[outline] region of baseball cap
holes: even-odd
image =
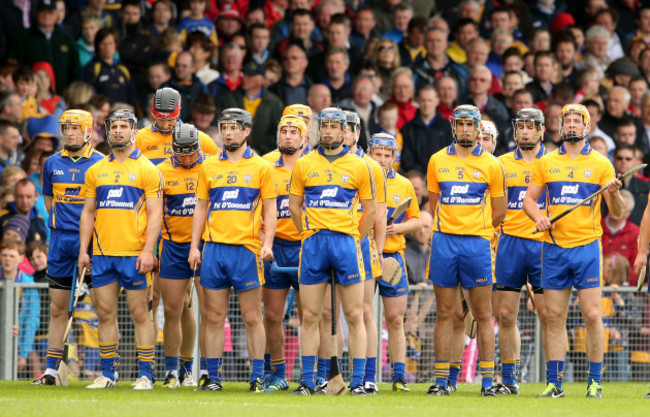
[[[261,64],[259,64],[254,61],[249,61],[243,68],[243,73],[247,75],[260,75],[265,76],[265,67]]]

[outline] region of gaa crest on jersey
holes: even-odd
[[[583,171],[585,179],[589,179],[593,172],[591,169],[586,169]]]
[[[251,173],[246,173],[244,176],[244,178],[245,184],[249,184],[251,181],[253,177],[253,174]]]
[[[128,177],[130,182],[133,183],[135,180],[137,176],[137,173],[133,172],[130,172]]]
[[[347,184],[348,180],[349,182],[350,176],[348,175],[341,175],[341,180],[343,184]]]
[[[472,173],[472,174],[475,179],[479,179],[481,175],[481,172],[478,170],[474,170]]]

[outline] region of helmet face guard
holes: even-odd
[[[278,126],[277,137],[277,144],[279,152],[284,155],[294,155],[296,152],[304,147],[308,134],[307,126],[301,117],[292,115],[288,115],[282,117]],[[283,134],[283,129],[287,129],[287,135],[290,131],[292,127],[298,130],[298,138],[291,139],[298,142],[297,146],[283,146],[282,143],[286,136],[286,134]]]
[[[151,112],[154,119],[154,126],[156,130],[165,136],[171,135],[175,127],[175,123],[178,119],[180,115],[181,105],[181,97],[179,93],[172,88],[166,87],[156,91],[153,99]],[[161,128],[159,121],[161,120],[171,120],[175,122],[170,126],[172,127]]]
[[[250,113],[245,110],[237,108],[230,108],[223,110],[221,118],[218,123],[219,134],[220,134],[225,151],[233,152],[243,146],[246,141],[246,137],[239,142],[233,140],[230,144],[226,142],[227,130],[230,130],[236,132],[241,131],[243,136],[246,129],[251,127],[253,122]],[[238,126],[235,131],[234,126]]]
[[[586,137],[589,132],[590,124],[590,114],[585,106],[578,104],[570,104],[564,106],[561,114],[559,130],[561,137],[565,142],[572,144],[578,143]],[[577,114],[581,116],[582,131],[571,131],[565,134],[565,123],[569,114]]]
[[[543,133],[544,123],[544,116],[540,109],[533,108],[523,108],[518,111],[516,116],[512,121],[515,142],[521,150],[532,150],[541,142]],[[525,128],[525,135],[520,135],[519,132],[523,128]],[[529,141],[523,141],[520,139],[529,139]]]
[[[482,120],[480,123],[480,129],[482,137],[484,142],[486,136],[489,137],[491,149],[490,152],[493,153],[496,146],[497,139],[498,135],[498,132],[494,123],[490,121],[486,120]]]
[[[368,148],[371,153],[375,149],[387,149],[392,151],[393,155],[395,155],[397,151],[397,144],[395,139],[392,135],[384,133],[378,133],[373,135],[369,141]]]
[[[82,149],[90,140],[92,136],[93,122],[92,115],[88,111],[74,109],[72,110],[66,110],[62,115],[60,119],[60,131],[64,144],[64,149],[70,152],[76,152]],[[83,143],[79,144],[69,144],[67,138],[72,137],[71,133],[78,132],[83,138]]]
[[[346,121],[348,129],[347,130],[348,133],[353,133],[354,137],[354,145],[358,142],[360,136],[361,130],[361,121],[359,116],[356,112],[344,110],[344,113],[346,117]]]
[[[477,142],[480,129],[481,116],[480,111],[476,106],[468,105],[460,105],[455,108],[450,120],[453,136],[455,140],[461,147],[470,148],[474,146]],[[460,138],[457,131],[458,121],[463,121],[464,124],[467,119],[471,121],[475,130],[474,134],[469,137],[471,138],[463,137]]]
[[[111,149],[118,151],[126,149],[135,142],[135,138],[137,119],[131,110],[121,109],[112,112],[107,118],[105,123],[105,127],[107,135],[107,141]],[[121,127],[120,124],[115,124],[122,121],[127,121],[129,126],[127,132],[114,132],[114,130]],[[125,141],[117,140],[127,136],[128,139]]]
[[[199,155],[201,149],[198,131],[192,124],[181,124],[175,128],[173,133],[172,148],[173,156],[176,162],[181,166],[187,169],[191,169],[198,163]],[[194,155],[194,159],[190,162],[183,162],[179,156],[183,157]]]
[[[346,116],[341,109],[329,107],[323,110],[319,116],[319,142],[320,146],[327,150],[332,150],[336,149],[342,145],[347,129],[347,123]],[[326,135],[322,133],[324,127],[331,129],[335,126],[341,132],[335,137],[330,134]],[[330,141],[325,140],[330,138]]]

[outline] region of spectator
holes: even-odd
[[[195,73],[195,69],[196,63],[193,56],[190,52],[185,51],[178,55],[172,78],[166,85],[173,88],[181,94],[182,101],[180,102],[189,104],[194,102],[197,96],[201,93],[207,93],[207,88],[198,78]],[[187,105],[181,107],[181,120],[186,120],[190,118],[191,107]]]
[[[306,73],[309,62],[305,52],[298,44],[292,44],[288,46],[282,59],[282,76],[278,82],[270,87],[270,91],[279,97],[285,105],[289,105],[299,103],[306,103],[309,90],[313,84],[312,80]]]
[[[466,48],[467,54],[467,59],[465,65],[466,73],[469,75],[473,69],[479,66],[486,66],[489,52],[489,48],[484,40],[480,38],[475,38],[469,42]],[[490,71],[491,77],[491,84],[488,93],[494,95],[502,92],[502,87],[497,76]],[[470,80],[465,78],[464,82],[468,82]]]
[[[349,38],[351,30],[351,25],[349,17],[346,14],[340,13],[332,16],[331,21],[325,33],[326,37],[326,42],[324,46],[324,51],[310,58],[308,73],[313,80],[322,80],[326,77],[325,69],[330,50],[334,48],[341,48],[345,50],[349,57],[358,57],[362,56],[361,51],[352,46],[349,42]],[[359,64],[357,58],[353,61],[349,61],[348,65],[350,74],[357,75],[359,68]]]
[[[265,82],[264,86],[269,87],[274,84],[275,84],[279,81],[283,74],[281,65],[275,59],[271,58],[264,63],[264,65],[266,72],[265,78]]]
[[[7,204],[7,209],[0,213],[0,235],[4,235],[4,230],[7,226],[9,221],[13,217],[17,215],[24,216],[29,219],[29,229],[24,242],[28,244],[36,240],[46,241],[48,236],[46,224],[43,219],[37,212],[34,206],[38,197],[35,184],[29,179],[25,178],[18,181],[15,186],[14,198],[15,202]]]
[[[607,55],[607,49],[610,38],[610,34],[608,30],[601,26],[596,25],[591,27],[585,34],[586,48],[586,52],[580,62],[580,68],[592,67],[598,72],[599,79],[604,78],[605,72],[611,61]]]
[[[216,125],[216,106],[211,96],[205,93],[200,93],[191,104],[191,118],[189,123],[193,124],[196,128],[205,133],[208,128],[213,125]]]
[[[21,139],[19,129],[13,124],[6,120],[0,120],[0,173],[8,166],[19,166],[24,155],[19,147],[20,141]]]
[[[449,117],[453,114],[453,110],[457,104],[458,96],[458,88],[456,79],[450,76],[442,76],[436,80],[435,85],[439,100],[438,108],[437,109],[443,120],[449,120]]]
[[[57,119],[59,119],[66,107],[66,105],[61,96],[55,94],[56,88],[56,81],[52,67],[48,62],[42,61],[35,64],[31,69],[36,77],[37,90],[36,99],[40,113],[44,113],[52,116]]]
[[[428,194],[425,174],[419,171],[413,170],[406,172],[406,176],[412,184],[422,213],[424,211],[429,212],[428,198]]]
[[[41,118],[30,118],[27,123],[27,131],[30,141],[25,150],[35,149],[41,152],[50,152],[57,151],[59,147],[59,136],[60,132],[58,120],[50,116],[46,116]]]
[[[426,270],[429,259],[429,249],[433,227],[433,219],[430,213],[425,211],[421,213],[420,219],[422,226],[415,233],[406,235],[406,247],[404,251],[405,262],[410,285],[417,285],[422,283],[428,285],[428,280],[426,274]]]
[[[608,31],[610,36],[608,42],[606,54],[610,61],[614,61],[625,56],[621,40],[616,31],[618,24],[618,14],[613,8],[604,8],[597,12],[594,18],[594,24],[604,28]]]
[[[635,203],[629,215],[629,220],[639,227],[645,209],[647,204],[648,194],[650,191],[650,187],[645,181],[635,176],[624,179],[623,188],[631,193],[634,197]],[[614,155],[614,165],[616,173],[623,173],[634,167],[636,162],[635,153],[635,149],[633,145],[620,143],[617,148]],[[634,258],[631,259],[633,264]]]
[[[452,143],[452,134],[449,122],[441,117],[437,112],[438,98],[437,92],[433,86],[429,85],[422,88],[416,97],[419,107],[414,119],[403,126],[400,130],[404,139],[401,162],[401,169],[405,171],[416,170],[425,174],[431,156]]]
[[[493,31],[489,46],[490,51],[487,58],[486,64],[488,67],[496,77],[500,77],[504,71],[503,62],[504,64],[504,53],[513,47],[513,42],[512,35],[504,29],[497,29]],[[515,48],[520,54],[519,49]]]
[[[243,20],[238,9],[234,3],[224,3],[220,12],[216,20],[216,28],[219,45],[223,45],[227,43],[232,42],[234,37],[239,33],[240,33],[243,27]]]
[[[255,24],[249,30],[249,36],[248,41],[249,51],[248,56],[258,64],[264,64],[270,56],[269,46],[270,42],[270,33],[269,28],[262,24]]]
[[[544,134],[544,145],[551,151],[558,148],[561,143],[561,138],[559,130],[560,121],[562,109],[562,106],[555,104],[551,104],[546,107],[545,114],[545,124],[546,130]]]
[[[357,113],[361,120],[361,135],[358,141],[358,145],[365,149],[367,146],[370,135],[375,133],[379,130],[379,126],[377,122],[377,108],[371,100],[375,92],[371,77],[359,75],[355,79],[352,84],[352,97],[339,101],[336,105],[344,109],[353,111]]]
[[[151,61],[153,52],[157,45],[157,38],[150,30],[146,28],[142,22],[142,14],[140,0],[123,0],[121,10],[121,18],[119,47],[120,61],[129,71],[134,83],[140,87],[146,83],[145,79],[145,75],[147,67]]]
[[[635,117],[627,111],[631,100],[630,92],[625,88],[618,86],[613,86],[610,90],[607,96],[606,103],[606,111],[599,125],[602,130],[608,135],[613,137],[617,127],[625,116],[633,119],[636,127],[636,134],[635,145],[639,147],[645,154],[649,149],[647,144],[647,140],[644,140],[645,129],[643,127],[641,120]]]
[[[511,117],[505,105],[488,93],[492,77],[492,75],[488,68],[484,66],[477,66],[470,72],[468,103],[476,106],[494,122],[498,130],[501,134],[501,138],[497,144],[495,151],[495,155],[501,155],[507,151],[507,142],[512,135]]]
[[[413,8],[409,3],[401,2],[394,7],[392,15],[393,29],[382,34],[382,38],[390,39],[398,45],[406,35],[409,23],[413,16]]]
[[[370,60],[366,60],[362,65],[359,74],[361,76],[366,76],[370,77],[373,83],[375,91],[372,100],[375,105],[380,106],[385,102],[388,97],[389,90],[386,95],[381,91],[384,87],[383,82],[381,78],[378,73],[379,71],[378,66]]]
[[[403,137],[400,132],[396,127],[398,116],[398,109],[396,104],[390,101],[388,101],[381,106],[378,110],[379,126],[378,132],[383,133],[387,133],[394,137],[396,141],[397,148],[394,162],[392,166],[394,170],[399,170],[401,165],[401,156],[403,148]]]
[[[390,80],[395,69],[402,66],[400,55],[397,50],[397,46],[393,41],[386,39],[380,39],[370,53],[370,60],[375,63],[378,71],[378,75],[381,80],[381,85],[379,89],[382,94],[389,95]]]
[[[426,57],[417,59],[413,64],[412,68],[415,75],[415,85],[418,90],[425,84],[433,84],[435,80],[443,75],[450,75],[456,79],[459,89],[459,97],[464,97],[467,90],[463,81],[467,76],[465,70],[449,58],[445,53],[448,45],[446,33],[442,29],[435,27],[430,27],[425,34],[425,41]]]
[[[577,78],[577,84],[578,88],[575,96],[573,102],[580,103],[588,99],[592,99],[603,102],[600,96],[600,78],[598,78],[598,72],[593,68],[588,67],[578,71]]]
[[[19,94],[14,90],[10,90],[6,91],[0,92],[0,120],[8,121],[13,124],[17,125],[22,116],[22,102]]]
[[[536,0],[530,4],[530,8],[532,21],[532,27],[537,27],[550,28],[557,15],[566,9],[566,5],[563,3],[556,2],[552,0]]]
[[[325,54],[325,60],[326,76],[323,80],[323,84],[329,87],[332,97],[332,101],[336,103],[344,99],[352,98],[352,81],[348,71],[350,64],[350,57],[344,48],[336,47],[330,47]]]
[[[508,71],[503,74],[502,79],[503,89],[501,94],[494,95],[501,101],[502,101],[511,112],[511,116],[512,115],[517,113],[512,113],[511,109],[513,104],[513,100],[514,94],[517,91],[525,88],[524,78],[521,71]]]
[[[38,288],[38,292],[40,301],[40,324],[35,333],[35,339],[34,350],[29,358],[30,366],[37,379],[43,368],[48,346],[48,338],[50,318],[50,303],[49,290],[46,286],[45,288]],[[34,268],[33,278],[35,283],[47,284],[47,261],[48,245],[41,241],[37,241],[31,243],[27,248],[26,255],[27,259]]]
[[[135,103],[136,95],[135,87],[131,78],[129,70],[123,65],[119,61],[115,61],[115,54],[119,46],[119,35],[116,29],[110,28],[102,28],[97,33],[95,37],[95,48],[96,52],[95,56],[82,70],[82,81],[87,83],[93,85],[96,93],[106,95],[113,102],[120,102]]]
[[[313,57],[321,52],[320,45],[313,41],[314,22],[308,9],[298,9],[293,12],[290,19],[288,36],[278,43],[274,53],[274,57],[279,60],[284,56],[287,48],[290,44],[296,44],[301,46],[309,58]]]
[[[226,93],[231,92],[241,85],[242,79],[243,60],[244,56],[243,51],[239,45],[232,43],[226,43],[220,50],[220,55],[221,75],[212,83],[208,86],[208,90],[217,103],[224,97]]]
[[[150,14],[151,22],[147,27],[155,38],[157,44],[159,36],[162,32],[170,27],[174,18],[174,11],[175,7],[170,0],[155,0],[152,5]]]
[[[391,96],[390,101],[394,102],[398,107],[399,111],[398,116],[397,129],[401,131],[404,124],[412,120],[415,116],[417,108],[413,103],[413,99],[415,90],[413,82],[413,72],[408,68],[404,67],[400,67],[393,72],[390,83]]]
[[[607,145],[605,141],[602,137],[598,136],[593,136],[588,139],[590,144],[591,148],[605,157],[609,159],[610,159],[610,156],[608,151],[607,150]]]
[[[578,50],[576,41],[572,34],[568,31],[564,31],[558,33],[553,42],[553,52],[561,68],[562,76],[563,80],[569,83],[574,90],[578,91],[578,73],[576,67],[576,59]]]
[[[375,30],[380,34],[387,33],[393,29],[393,12],[397,5],[401,3],[401,0],[381,0],[376,2],[376,4],[373,8],[375,16],[376,22]]]
[[[181,36],[175,29],[170,27],[163,31],[158,38],[158,44],[152,55],[152,61],[158,62],[156,61],[166,62],[168,66],[172,67],[175,66],[176,56],[183,51],[183,41]]]
[[[14,187],[20,180],[26,178],[26,174],[24,170],[19,166],[7,166],[0,174],[0,189],[5,189]],[[12,194],[11,201],[14,201]]]
[[[264,67],[253,62],[249,62],[244,69],[244,78],[241,86],[234,91],[226,94],[218,104],[220,110],[233,107],[247,109],[253,117],[252,132],[248,140],[249,145],[259,154],[265,154],[276,148],[277,126],[282,115],[283,105],[278,97],[263,87],[265,71]]]
[[[625,144],[634,145],[635,140],[636,136],[636,127],[633,120],[629,118],[623,118],[616,127],[616,131],[614,135],[614,139],[618,146]]]
[[[93,15],[102,21],[99,28],[106,27],[115,27],[118,22],[119,16],[113,16],[105,7],[107,3],[107,0],[89,0],[83,10],[79,10],[72,13],[67,20],[67,27],[72,34],[73,38],[78,39],[81,35],[81,31],[82,27],[81,23],[84,15]]]
[[[645,80],[642,76],[638,75],[631,78],[629,84],[629,89],[631,97],[630,104],[628,109],[634,116],[638,117],[642,117],[642,99],[645,94],[648,90],[648,86]]]
[[[534,75],[533,80],[526,85],[526,89],[530,91],[533,96],[533,101],[537,106],[541,102],[546,102],[553,88],[553,82],[552,84],[554,56],[551,51],[540,51],[535,53],[534,62]]]
[[[639,234],[639,227],[631,221],[630,214],[635,211],[635,197],[628,189],[622,189],[621,194],[625,203],[620,216],[613,216],[610,212],[602,218],[602,226],[603,232],[602,241],[603,255],[619,254],[629,261],[630,265],[634,263],[637,255],[637,238]],[[625,282],[632,286],[636,286],[637,277],[633,269],[631,270],[628,278]]]
[[[36,78],[28,66],[21,67],[12,74],[13,81],[16,87],[16,90],[21,97],[22,107],[21,117],[19,121],[21,123],[27,119],[33,117],[41,117],[37,104],[36,97],[37,91]]]
[[[504,72],[515,71],[521,71],[525,82],[529,76],[524,71],[524,60],[523,56],[517,48],[511,47],[504,52],[502,59],[502,63]]]
[[[93,135],[95,142],[100,142],[105,140],[105,123],[110,111],[110,100],[107,96],[101,95],[95,95],[90,99],[89,104],[96,109],[93,115]]]
[[[606,71],[606,76],[613,81],[614,85],[623,87],[629,90],[629,83],[632,77],[639,76],[641,75],[638,67],[629,58],[625,57],[612,62],[608,67]]]
[[[641,74],[644,78],[650,87],[650,48],[646,48],[641,51],[639,58],[639,69],[641,70]]]
[[[31,66],[40,61],[47,61],[52,65],[56,79],[58,83],[56,93],[61,94],[67,85],[78,78],[80,65],[77,50],[74,39],[56,24],[56,5],[54,0],[38,0],[36,10],[36,24],[18,33],[15,38],[13,48],[9,53],[10,57],[17,59],[21,64]]]
[[[597,101],[590,99],[583,101],[583,105],[587,108],[590,114],[590,130],[586,138],[589,140],[596,136],[601,138],[606,143],[607,151],[609,155],[609,159],[613,159],[613,153],[616,145],[613,139],[603,131],[600,129],[599,124],[602,117],[602,107]]]
[[[15,85],[13,83],[12,74],[17,70],[19,66],[17,62],[12,61],[0,64],[0,94],[4,92],[10,91],[15,89]]]
[[[190,14],[179,22],[176,29],[181,35],[184,44],[185,43],[189,34],[195,31],[199,31],[208,37],[214,45],[218,45],[217,34],[213,21],[206,17],[205,14],[209,6],[208,0],[189,0]],[[232,10],[222,10],[219,16],[232,12]]]
[[[540,51],[547,51],[551,50],[551,38],[550,33],[548,29],[543,27],[534,29],[530,43],[530,52],[534,54]]]
[[[285,15],[285,11],[288,5],[286,0],[267,0],[265,3],[264,10],[266,17],[266,26],[270,28],[277,22],[283,19]]]
[[[416,16],[411,19],[408,24],[408,28],[406,34],[398,46],[401,63],[401,65],[410,66],[419,58],[423,57],[426,52],[424,45],[424,36],[427,26],[427,22],[425,18],[420,16]]]
[[[27,371],[28,358],[34,347],[34,338],[37,330],[40,324],[40,297],[36,288],[22,288],[20,292],[20,300],[18,312],[17,369],[20,372]],[[11,239],[4,239],[0,245],[0,259],[1,275],[2,279],[12,280],[17,284],[25,283],[29,284],[34,282],[33,277],[20,271],[18,267],[25,257],[25,243]]]
[[[273,24],[271,40],[271,48],[275,49],[279,43],[290,35],[290,23],[294,13],[298,10],[304,10],[308,11],[312,10],[313,0],[289,0],[287,11],[282,19]],[[266,24],[266,14],[262,8],[250,8],[246,16],[247,27],[251,26],[250,21],[251,23],[254,18],[255,22]],[[315,34],[314,40],[319,41],[318,34]],[[313,27],[313,21],[310,15],[310,18]],[[249,15],[253,12],[253,16]]]
[[[470,18],[461,18],[455,23],[454,39],[449,46],[446,51],[447,56],[455,62],[459,64],[465,63],[467,59],[466,52],[471,41],[479,37],[478,24],[477,22]],[[487,52],[485,58],[487,61]]]
[[[366,43],[370,38],[377,37],[377,34],[375,30],[376,22],[373,10],[367,6],[362,6],[357,9],[353,23],[353,28],[350,37],[350,43],[360,50],[363,50]]]
[[[332,105],[331,93],[328,87],[322,84],[314,84],[309,90],[307,100],[308,104],[311,109],[316,118],[317,116],[323,109]]]

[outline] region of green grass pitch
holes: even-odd
[[[324,396],[302,397],[289,396],[287,392],[255,394],[247,392],[248,385],[241,383],[226,383],[224,392],[195,392],[189,388],[170,390],[157,387],[152,391],[144,392],[133,391],[126,380],[116,389],[92,391],[84,389],[85,383],[76,382],[67,387],[30,386],[28,382],[0,382],[0,416],[23,417],[31,416],[48,417],[62,416],[67,417],[167,417],[236,417],[245,416],[268,417],[307,417],[332,416],[357,417],[465,416],[496,417],[606,416],[613,417],[648,416],[650,401],[640,398],[649,391],[646,383],[608,383],[604,385],[604,399],[585,399],[585,384],[565,384],[566,397],[561,399],[534,399],[544,388],[541,384],[524,384],[520,396],[512,397],[483,398],[479,396],[480,386],[473,384],[459,384],[459,391],[448,397],[426,397],[427,384],[411,384],[412,393],[394,393],[388,384],[380,384],[380,394],[375,397],[328,397]],[[294,389],[297,385],[292,383],[289,389]]]

